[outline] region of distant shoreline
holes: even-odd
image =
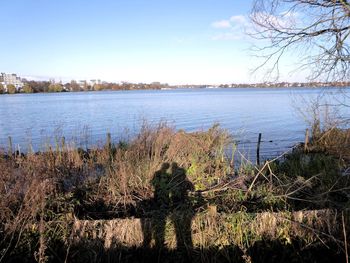
[[[56,87],[56,89],[38,90],[34,86],[30,90],[20,89],[13,93],[5,92],[0,92],[0,95],[7,94],[23,94],[46,93],[63,93],[70,92],[74,93],[79,92],[119,91],[147,91],[158,90],[162,91],[175,90],[205,90],[228,89],[290,89],[290,88],[297,89],[315,89],[319,88],[330,89],[335,89],[344,88],[346,89],[350,87],[350,83],[296,83],[285,83],[267,84],[262,83],[260,84],[244,84],[220,85],[216,86],[210,85],[186,85],[158,87],[143,86],[141,87],[136,84],[133,86],[124,87],[118,86],[118,88],[110,87],[110,85],[106,86],[106,88],[93,89],[93,88],[86,89],[72,90],[66,89],[64,85],[60,84],[54,84]],[[61,85],[61,88],[57,88],[58,85]]]

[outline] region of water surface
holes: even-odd
[[[165,120],[178,129],[183,129],[187,131],[195,131],[209,128],[215,123],[220,123],[223,128],[227,128],[239,142],[239,148],[252,154],[255,152],[258,134],[262,133],[263,142],[261,148],[262,154],[266,157],[274,156],[291,148],[296,143],[304,140],[305,129],[309,126],[307,121],[303,118],[298,109],[306,108],[307,102],[321,95],[329,101],[338,103],[337,99],[343,99],[344,95],[337,95],[338,89],[284,88],[237,88],[235,89],[208,89],[121,91],[62,93],[0,95],[0,147],[6,148],[8,143],[8,136],[12,136],[14,144],[19,146],[22,150],[27,149],[28,145],[32,144],[35,150],[41,150],[54,137],[65,136],[67,141],[74,140],[78,146],[87,147],[103,142],[107,132],[111,132],[113,140],[126,139],[136,133],[139,129],[143,119],[151,123],[155,123]]]

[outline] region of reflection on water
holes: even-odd
[[[49,141],[49,138],[65,136],[67,141],[74,140],[80,146],[84,147],[104,141],[107,132],[111,132],[114,140],[125,139],[138,131],[143,119],[151,123],[156,123],[164,119],[178,129],[184,129],[189,132],[208,128],[217,122],[230,131],[239,142],[239,148],[254,155],[258,133],[262,133],[261,156],[273,156],[288,149],[297,142],[303,141],[305,130],[308,125],[296,108],[303,108],[305,102],[315,98],[322,94],[324,99],[336,101],[335,97],[342,98],[342,95],[333,95],[338,89],[325,89],[287,88],[283,89],[269,88],[245,88],[243,89],[200,89],[178,90],[138,91],[113,91],[46,94],[28,94],[0,95],[0,147],[6,147],[8,136],[12,136],[14,144],[20,145],[22,149],[26,149],[29,143],[33,144],[34,150],[38,150]]]

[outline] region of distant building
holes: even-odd
[[[80,80],[76,83],[80,86],[80,88],[85,90],[95,86],[96,85],[98,85],[103,84],[101,80],[99,79],[94,79],[90,80]]]
[[[20,77],[19,77],[15,74],[11,74],[1,73],[0,76],[0,82],[4,87],[6,91],[7,89],[7,85],[9,85],[11,84],[15,86],[17,90],[20,90],[23,86],[24,85]]]
[[[100,85],[101,84],[101,80],[99,79],[92,79],[94,80],[90,80],[89,85],[93,86],[96,85]]]
[[[78,83],[81,89],[86,89],[88,84],[86,80],[80,80]]]

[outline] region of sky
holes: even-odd
[[[46,79],[53,78],[64,81],[86,79],[100,79],[106,81],[120,82],[147,83],[157,81],[174,85],[179,84],[215,84],[260,82],[260,76],[250,74],[258,63],[251,53],[250,49],[253,40],[244,33],[249,24],[248,19],[252,4],[251,0],[59,0],[1,0],[1,13],[0,17],[1,33],[0,48],[1,52],[0,72],[13,73],[31,79]],[[286,69],[282,74],[287,81],[296,81],[303,77],[291,77]]]

